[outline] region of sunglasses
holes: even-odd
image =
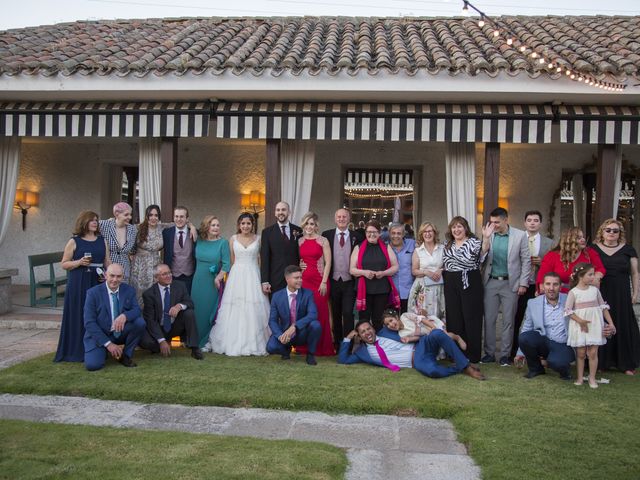
[[[620,229],[610,228],[606,228],[605,227],[604,232],[609,233],[620,233]]]

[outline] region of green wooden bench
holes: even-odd
[[[58,287],[67,284],[67,275],[55,277],[55,272],[54,265],[61,262],[63,251],[33,255],[28,256],[30,273],[30,303],[31,307],[41,304],[48,304],[57,308],[58,292]],[[48,266],[48,276],[41,280],[36,280],[36,268],[44,266]],[[49,295],[37,298],[36,294],[38,288],[44,288],[49,290]]]

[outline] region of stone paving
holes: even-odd
[[[318,412],[298,412],[258,409],[239,409],[219,407],[199,407],[100,400],[75,397],[1,394],[0,399],[0,418],[47,422],[155,430],[172,430],[205,434],[247,436],[268,439],[287,439],[324,442],[346,450],[349,462],[346,480],[419,479],[468,480],[481,478],[480,470],[468,455],[465,446],[458,442],[452,425],[449,421],[380,415],[330,415]],[[55,350],[58,338],[58,329],[0,328],[0,369]]]

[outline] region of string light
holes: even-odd
[[[478,27],[482,28],[488,23],[492,29],[493,38],[497,39],[501,35],[508,46],[514,46],[514,42],[521,45],[517,49],[524,55],[528,50],[531,58],[536,60],[539,56],[539,65],[547,65],[548,70],[552,70],[555,68],[556,73],[560,74],[564,70],[562,66],[558,64],[558,60],[553,60],[553,57],[558,57],[557,53],[553,51],[552,59],[547,61],[544,54],[549,52],[548,47],[536,47],[538,50],[543,49],[543,54],[537,51],[520,41],[508,27],[502,26],[490,18],[483,12],[476,7],[468,0],[463,0],[463,15],[469,15],[471,10],[475,11],[479,16]],[[578,74],[570,69],[565,67],[565,72],[566,78],[608,91],[623,92],[626,88],[626,84],[618,83],[608,83],[602,82],[588,75]],[[563,63],[570,63],[561,58],[560,58]]]

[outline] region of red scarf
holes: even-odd
[[[358,311],[362,311],[366,310],[366,284],[364,276],[360,276],[358,280],[357,289],[356,307]],[[387,276],[390,286],[389,300],[388,303],[396,308],[400,309],[400,296],[392,280],[391,276]],[[366,239],[360,246],[359,249],[356,268],[363,269],[362,263],[363,257],[369,243]],[[386,246],[382,241],[378,240],[378,245],[382,251],[386,259],[386,269],[390,268],[391,264],[388,251]]]

